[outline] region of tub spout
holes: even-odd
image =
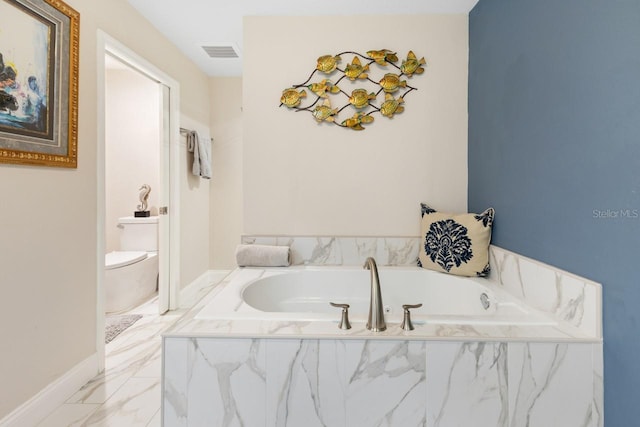
[[[386,325],[384,317],[382,298],[380,287],[379,277],[375,260],[371,257],[368,257],[365,262],[363,268],[367,269],[371,271],[371,285],[370,304],[367,325],[366,324],[367,329],[376,332],[380,332],[386,330]]]

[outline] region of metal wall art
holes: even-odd
[[[419,59],[411,50],[398,66],[399,59],[396,53],[387,49],[367,51],[365,55],[355,52],[348,51],[333,55],[324,55],[318,58],[316,67],[306,81],[283,90],[279,104],[297,112],[306,111],[319,123],[329,123],[345,128],[356,130],[364,130],[364,125],[372,123],[374,119],[373,114],[378,113],[390,119],[404,111],[404,100],[407,94],[418,89],[406,83],[409,78],[424,73],[425,57]],[[350,63],[341,68],[342,58],[348,55],[354,55]],[[351,116],[341,121],[337,116],[348,108]],[[311,82],[316,74],[321,74],[321,79]],[[308,97],[307,89],[312,93]],[[337,109],[331,105],[340,105]]]

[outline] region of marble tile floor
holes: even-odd
[[[105,348],[105,371],[94,378],[69,398],[37,426],[42,427],[161,427],[161,334],[182,316],[186,310],[196,302],[196,298],[206,294],[224,275],[214,282],[203,287],[188,301],[183,301],[179,310],[168,312],[161,316],[158,313],[158,305],[157,296],[126,313],[143,315],[143,317],[112,340]]]

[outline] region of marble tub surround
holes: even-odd
[[[579,329],[588,335],[602,339],[602,288],[600,284],[529,258],[517,254],[495,246],[490,247],[490,257],[491,271],[489,279],[498,284],[509,293],[522,300],[528,305],[547,313]]]
[[[164,339],[163,422],[168,426],[208,425],[373,427],[473,425],[519,427],[544,425],[602,427],[602,396],[593,366],[602,348],[597,344],[410,341],[284,339],[233,338],[184,338]]]
[[[486,278],[458,278],[462,280],[482,280],[488,288],[517,297],[554,321],[546,324],[494,324],[468,321],[417,324],[415,330],[407,332],[392,322],[384,332],[370,332],[362,321],[352,321],[352,330],[338,330],[339,311],[334,322],[327,321],[224,315],[219,318],[198,315],[234,286],[239,289],[261,277],[283,274],[279,268],[237,268],[170,329],[163,334],[162,414],[164,425],[337,426],[428,426],[479,425],[513,427],[548,425],[603,427],[603,382],[600,295],[600,285],[491,246],[492,273]],[[382,269],[415,268],[419,238],[293,237],[244,237],[243,244],[289,245],[294,265],[285,270],[358,269],[369,255],[377,258]],[[550,294],[536,294],[536,277],[541,281],[540,290]]]
[[[291,265],[362,265],[367,257],[374,257],[378,265],[416,265],[418,257],[419,239],[412,237],[343,237],[279,236],[242,236],[242,244],[255,244],[281,246],[289,246],[291,251]]]

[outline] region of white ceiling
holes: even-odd
[[[349,1],[341,0],[212,0],[127,0],[136,9],[207,74],[211,76],[238,76],[242,74],[242,60],[243,32],[242,28],[243,16],[300,16],[323,15],[385,15],[447,13],[468,13],[479,0],[402,0],[397,3],[386,0]],[[240,59],[213,59],[206,54],[201,46],[232,45],[240,52]]]

